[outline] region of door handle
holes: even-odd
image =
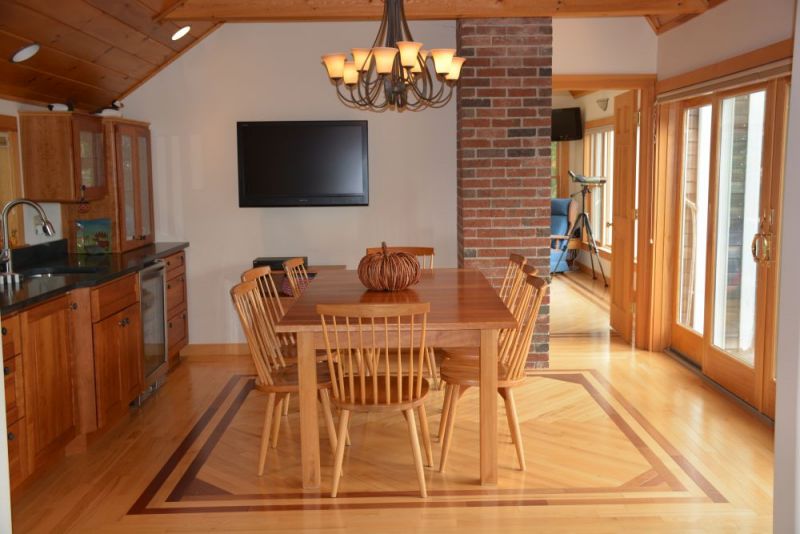
[[[754,261],[758,263],[760,260],[758,252],[758,242],[761,235],[760,233],[756,233],[753,237],[751,244],[751,254]]]

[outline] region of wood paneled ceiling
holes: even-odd
[[[383,4],[381,0],[0,0],[0,97],[37,104],[71,101],[77,109],[92,111],[107,106],[114,100],[125,96],[225,22],[315,20],[368,20],[380,18]],[[534,16],[646,16],[656,32],[664,31],[725,0],[406,0],[406,11],[410,19],[438,19]],[[18,64],[9,61],[14,52],[33,42],[40,43],[41,51],[28,61]],[[172,41],[171,35],[185,24],[191,24],[191,33],[177,41]]]
[[[171,35],[180,28],[180,24],[167,20],[153,20],[171,0],[0,0],[0,97],[34,103],[73,102],[76,108],[92,111],[110,104],[113,100],[125,95],[211,32],[219,23],[202,21],[192,22],[190,34],[177,41],[172,41]],[[24,63],[14,64],[8,59],[20,48],[33,42],[39,43],[41,48],[38,54]]]

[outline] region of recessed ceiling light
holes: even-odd
[[[23,62],[29,59],[38,53],[40,46],[38,43],[33,43],[20,49],[14,53],[11,59],[12,62],[17,63]]]
[[[191,29],[191,27],[187,25],[188,26],[184,26],[175,32],[172,36],[172,40],[175,41],[179,40],[187,34],[188,34]]]

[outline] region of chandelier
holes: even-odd
[[[351,107],[359,109],[377,111],[393,108],[399,111],[405,109],[414,111],[426,108],[439,108],[447,104],[451,97],[465,59],[455,56],[456,49],[441,49],[423,50],[422,44],[413,40],[404,11],[403,0],[385,0],[384,12],[378,33],[371,48],[352,48],[352,60],[343,53],[329,54],[322,56],[330,80],[335,84],[338,96],[342,102]]]

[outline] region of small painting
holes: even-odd
[[[80,220],[76,221],[77,228],[76,233],[76,249],[78,253],[93,254],[105,254],[110,253],[111,233],[111,220],[107,218],[87,220]]]

